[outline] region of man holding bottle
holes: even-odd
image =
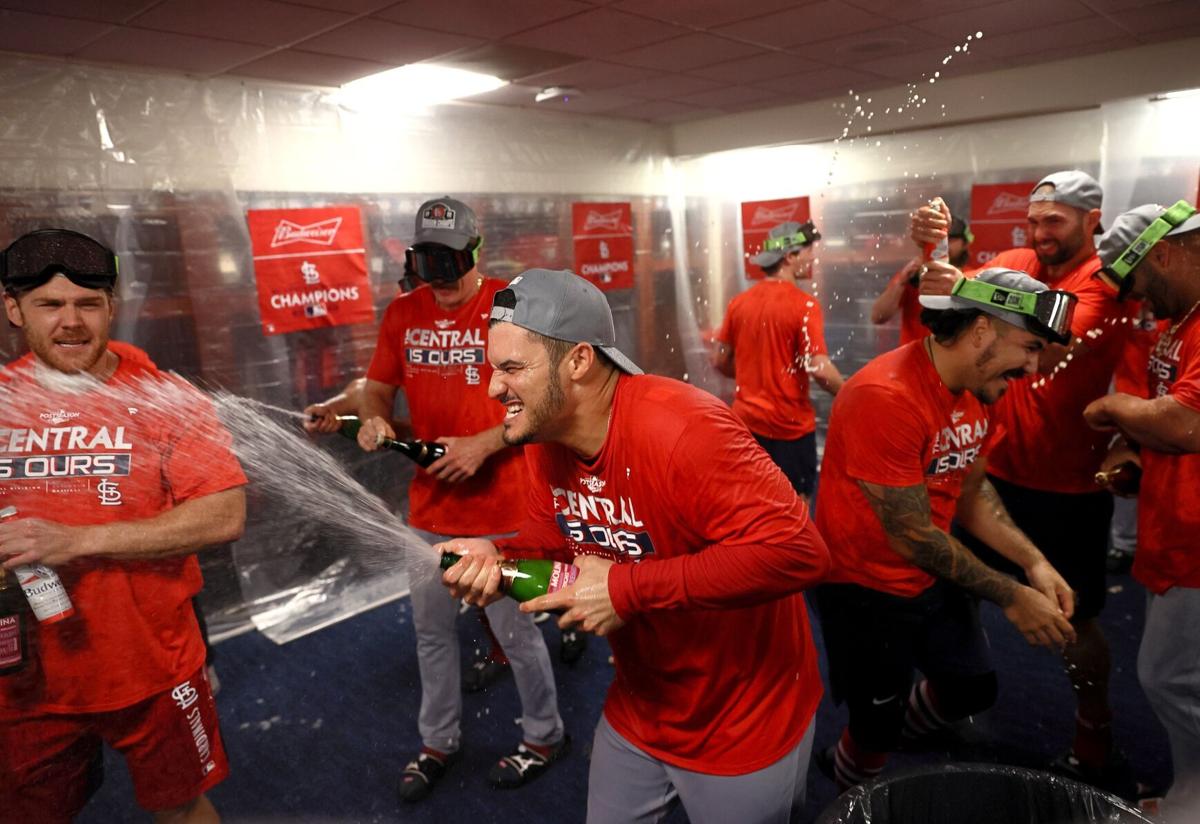
[[[424,202],[416,214],[414,243],[406,252],[406,268],[427,284],[398,297],[389,305],[381,325],[377,346],[358,400],[359,444],[365,451],[375,451],[381,438],[397,438],[392,416],[395,395],[403,388],[410,409],[412,436],[446,445],[445,455],[414,476],[409,492],[409,525],[432,544],[454,535],[491,536],[514,532],[523,513],[510,500],[527,483],[522,454],[502,440],[501,412],[488,403],[487,325],[492,297],[507,284],[480,274],[475,265],[482,240],[473,210],[459,201],[445,197]],[[404,768],[398,792],[404,801],[424,799],[458,756],[461,744],[460,655],[455,623],[459,607],[428,568],[426,555],[409,552],[410,586],[422,689],[418,725],[423,748]],[[558,710],[552,669],[542,632],[509,601],[489,606],[488,619],[510,662],[523,708],[522,741],[490,770],[489,783],[501,788],[518,787],[538,776],[565,753],[568,742]],[[337,405],[319,404],[304,410],[320,419],[315,428],[328,432],[336,428]]]
[[[1175,780],[1164,800],[1162,814],[1170,821],[1200,821],[1200,664],[1196,658],[1200,643],[1200,510],[1195,493],[1200,484],[1200,311],[1200,216],[1190,204],[1182,200],[1170,208],[1146,204],[1118,217],[1099,245],[1104,276],[1122,295],[1150,302],[1155,315],[1171,322],[1156,342],[1148,362],[1149,398],[1117,393],[1095,400],[1083,413],[1090,427],[1115,438],[1103,467],[1108,471],[1130,460],[1142,467],[1138,517],[1138,543],[1132,573],[1149,590],[1143,636],[1137,662],[1138,679],[1151,705],[1168,733]]]
[[[182,380],[158,371],[141,350],[109,340],[117,272],[116,255],[88,236],[61,229],[45,229],[19,237],[0,256],[0,275],[8,321],[20,328],[31,352],[0,373],[0,450],[6,471],[0,478],[0,499],[17,513],[0,524],[0,559],[8,570],[37,563],[56,570],[75,609],[69,617],[34,624],[32,661],[23,670],[0,678],[0,817],[14,821],[67,821],[77,815],[87,801],[89,770],[103,743],[123,754],[139,804],[161,822],[216,822],[219,817],[204,793],[229,775],[210,687],[205,674],[205,648],[191,601],[202,585],[195,551],[238,538],[245,522],[244,476],[230,449],[231,441],[204,395]]]
[[[827,574],[830,558],[802,500],[739,419],[720,400],[685,383],[643,374],[616,346],[611,310],[599,289],[571,272],[531,269],[516,279],[493,300],[489,358],[494,369],[489,394],[504,406],[503,439],[508,444],[525,444],[530,473],[527,516],[515,538],[498,542],[459,538],[439,548],[467,555],[442,575],[453,594],[484,605],[500,599],[500,551],[511,558],[573,559],[579,571],[574,583],[522,604],[522,611],[564,610],[560,623],[609,636],[617,669],[592,746],[587,815],[590,824],[652,819],[679,799],[693,822],[787,822],[793,804],[802,803],[815,714],[822,690],[802,592]]]

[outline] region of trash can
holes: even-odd
[[[1004,765],[963,763],[932,766],[884,777],[847,791],[821,813],[816,824],[1138,824],[1154,822],[1118,798],[1093,787],[1048,773]]]

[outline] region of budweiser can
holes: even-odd
[[[74,609],[62,581],[54,570],[42,564],[32,564],[17,567],[13,570],[36,618],[43,623],[53,623],[71,617],[74,613]],[[0,510],[0,520],[16,515],[16,507],[8,506]]]

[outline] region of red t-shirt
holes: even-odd
[[[0,379],[5,400],[0,409],[0,500],[17,507],[18,517],[35,517],[73,526],[151,519],[182,503],[247,483],[231,448],[231,437],[219,422],[207,397],[179,378],[158,371],[145,354],[123,343],[110,348],[123,357],[104,391],[74,391],[68,386],[38,383],[30,355],[8,366]],[[195,554],[150,560],[79,559],[56,569],[76,609],[72,617],[49,625],[31,621],[35,663],[19,673],[0,678],[0,712],[89,712],[123,708],[172,687],[204,664],[205,650],[190,599],[203,585]]]
[[[1113,385],[1115,391],[1143,398],[1150,398],[1148,371],[1147,367],[1151,353],[1159,337],[1169,326],[1169,321],[1154,319],[1152,314],[1148,314],[1135,322],[1129,337],[1114,370]]]
[[[1151,592],[1161,594],[1172,587],[1200,588],[1200,508],[1196,500],[1200,487],[1200,454],[1166,454],[1143,448],[1141,454],[1143,472],[1138,501],[1138,543],[1132,573]],[[1200,413],[1200,313],[1195,313],[1177,329],[1164,331],[1154,348],[1149,364],[1150,398],[1157,398],[1168,394],[1185,407]]]
[[[816,516],[818,529],[828,544],[834,564],[832,578],[904,597],[916,596],[932,584],[935,578],[897,553],[889,545],[883,527],[859,485],[859,481],[891,487],[927,486],[933,525],[948,532],[956,510],[963,482],[975,460],[986,455],[999,436],[982,403],[970,393],[951,394],[930,361],[921,340],[875,358],[849,379],[835,398],[826,438]]]
[[[773,439],[795,440],[815,431],[815,413],[809,397],[809,365],[812,357],[827,354],[820,306],[812,296],[790,283],[774,280],[764,280],[732,299],[717,338],[733,348],[737,384],[732,408],[754,434]]]
[[[386,310],[367,378],[405,389],[415,437],[426,440],[474,435],[502,424],[504,407],[486,395],[493,370],[486,358],[488,321],[494,294],[508,285],[504,281],[485,277],[476,297],[455,311],[440,309],[428,285],[397,297]],[[444,483],[421,469],[415,473],[409,491],[411,525],[440,535],[473,536],[512,532],[522,520],[523,510],[511,502],[524,499],[525,469],[520,448],[506,448],[489,458],[472,478],[457,484]]]
[[[615,730],[645,752],[668,763],[705,774],[740,775],[770,765],[792,749],[811,722],[822,693],[816,655],[801,590],[821,581],[828,569],[829,555],[800,498],[741,422],[717,398],[681,382],[649,375],[620,377],[603,449],[590,461],[557,444],[535,444],[526,449],[531,479],[528,519],[514,539],[500,542],[507,557],[556,557],[567,561],[577,554],[602,554],[617,561],[607,580],[614,607],[627,624],[609,636],[617,670],[605,704],[605,716]]]
[[[1099,258],[1094,256],[1048,287],[1074,293],[1078,298],[1072,324],[1072,334],[1082,339],[1088,351],[1076,355],[1053,375],[1038,375],[1009,383],[1008,390],[992,409],[992,418],[1007,434],[989,459],[989,472],[1007,481],[1027,488],[1060,493],[1084,493],[1098,491],[1093,478],[1106,454],[1110,435],[1090,429],[1083,421],[1082,412],[1090,402],[1108,393],[1113,371],[1124,348],[1139,307],[1133,302],[1119,303],[1115,292],[1094,276],[1100,266]],[[1005,267],[1023,271],[1045,282],[1041,265],[1032,249],[1015,249],[999,254],[987,267]]]

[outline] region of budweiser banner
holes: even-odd
[[[575,271],[605,291],[632,287],[634,258],[633,248],[631,203],[611,203],[577,202],[572,204],[574,259]]]
[[[977,184],[972,187],[970,217],[968,223],[974,239],[970,249],[970,268],[977,268],[985,265],[998,254],[1009,249],[1029,246],[1027,221],[1028,195],[1037,181],[1000,184]]]
[[[374,322],[374,310],[366,263],[360,214],[356,206],[300,209],[248,210],[247,215],[264,334],[271,335],[321,327]]]
[[[759,267],[749,263],[749,258],[760,252],[770,229],[776,225],[786,222],[803,223],[810,219],[810,206],[808,196],[762,201],[741,202],[741,221],[744,259],[746,275],[751,279],[760,279],[765,275]]]

